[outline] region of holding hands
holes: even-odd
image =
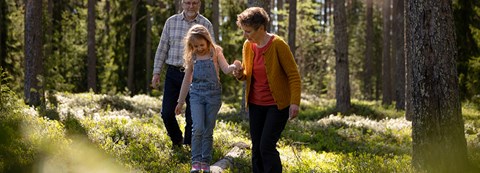
[[[235,70],[233,71],[233,75],[237,78],[241,78],[243,75],[243,69],[241,61],[237,60],[235,60],[233,64],[235,65]]]

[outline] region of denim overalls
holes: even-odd
[[[190,103],[193,123],[192,134],[192,142],[191,146],[192,156],[192,162],[204,162],[209,163],[212,159],[213,134],[213,130],[215,126],[216,118],[222,103],[221,100],[221,95],[222,89],[217,74],[213,59],[213,52],[210,59],[202,60],[196,60],[196,56],[193,57],[193,78],[190,87]]]

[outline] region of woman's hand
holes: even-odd
[[[289,120],[291,120],[297,117],[299,110],[299,106],[295,104],[291,104],[289,110]]]
[[[183,103],[178,103],[175,109],[175,114],[178,115],[182,113],[183,105]]]

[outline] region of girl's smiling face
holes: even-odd
[[[208,52],[208,44],[206,40],[202,38],[197,38],[199,39],[192,39],[191,44],[195,53],[199,56],[202,56],[207,54]]]

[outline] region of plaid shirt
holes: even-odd
[[[184,47],[183,40],[190,27],[196,24],[200,24],[205,26],[208,30],[212,36],[212,40],[216,40],[214,38],[213,27],[210,21],[202,15],[198,14],[196,18],[190,22],[187,21],[184,15],[184,12],[174,15],[167,19],[162,32],[161,37],[155,56],[154,63],[153,74],[160,74],[161,71],[164,64],[175,66],[179,67],[183,65],[183,55]]]

